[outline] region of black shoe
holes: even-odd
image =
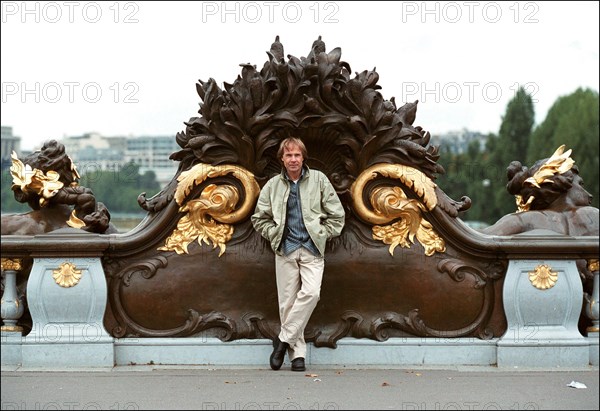
[[[273,342],[274,349],[270,357],[270,365],[273,370],[279,370],[283,363],[286,352],[289,346],[289,344],[285,342],[280,341],[278,337]]]
[[[305,363],[305,359],[301,357],[297,357],[299,358],[296,358],[292,361],[291,368],[292,371],[304,371],[306,370]]]

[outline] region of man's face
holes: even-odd
[[[290,177],[298,177],[301,172],[303,162],[303,158],[302,153],[300,149],[297,145],[292,144],[285,148],[283,154],[282,161],[287,172]]]

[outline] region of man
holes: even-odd
[[[325,174],[320,171],[309,169],[304,163],[307,153],[304,143],[298,138],[290,137],[281,142],[277,155],[284,167],[281,174],[270,179],[261,190],[255,211],[251,218],[254,228],[269,241],[275,254],[275,265],[281,330],[274,342],[274,349],[270,358],[270,365],[273,370],[278,370],[282,366],[286,351],[291,361],[293,371],[305,371],[306,343],[304,339],[304,330],[320,297],[320,291],[324,267],[324,254],[327,239],[340,235],[344,225],[345,213],[342,205],[332,185]]]

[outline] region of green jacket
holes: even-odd
[[[344,225],[345,219],[344,209],[331,183],[325,174],[317,170],[311,170],[304,165],[304,175],[299,183],[299,188],[302,210],[303,221],[310,236],[322,256],[324,256],[326,241],[331,238],[340,235]],[[251,218],[254,228],[265,238],[269,241],[274,252],[280,254],[278,250],[284,233],[286,222],[286,210],[288,198],[290,191],[290,185],[283,170],[281,174],[270,179],[261,190],[255,210]]]

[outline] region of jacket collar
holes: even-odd
[[[302,169],[301,175],[299,181],[309,177],[310,173],[310,171],[309,167],[305,164],[303,164]],[[280,176],[284,181],[293,181],[288,178],[285,168],[283,166]]]

